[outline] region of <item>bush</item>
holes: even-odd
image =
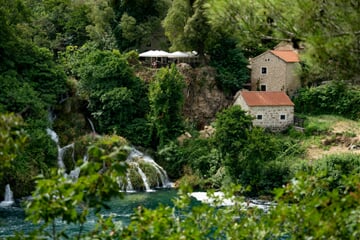
[[[330,191],[341,186],[342,177],[351,173],[360,173],[360,155],[349,153],[351,154],[339,154],[326,156],[314,162],[310,165],[306,164],[306,163],[299,167],[300,170],[304,171],[308,174],[315,175],[319,178],[326,179],[327,183],[326,189]]]
[[[243,56],[242,50],[236,47],[236,41],[228,38],[224,38],[226,39],[221,39],[221,43],[217,44],[212,48],[210,52],[211,58],[211,65],[216,68],[217,72],[216,78],[217,82],[221,89],[225,92],[233,96],[238,90],[242,88],[243,84],[249,80],[250,74],[249,70],[247,67],[248,63],[247,59]]]
[[[317,87],[307,88],[301,89],[298,96],[294,99],[295,107],[296,112],[302,113],[313,114],[335,114],[349,118],[355,120],[360,119],[360,90],[356,87],[350,87],[344,82],[339,81],[335,81],[329,84]]]

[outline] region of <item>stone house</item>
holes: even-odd
[[[293,49],[291,45],[279,45],[273,50],[269,50],[255,57],[250,60],[251,68],[251,91],[282,91],[286,92],[289,96],[293,96],[294,94],[301,86],[300,78],[297,74],[297,70],[300,66],[298,52]]]
[[[293,124],[294,120],[294,103],[290,99],[285,93],[280,91],[276,92],[254,91],[239,91],[235,96],[235,100],[233,105],[240,105],[242,109],[250,114],[253,118],[253,125],[263,127],[275,132],[284,130],[288,127]]]

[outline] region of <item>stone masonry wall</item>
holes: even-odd
[[[282,91],[286,92],[289,96],[293,96],[297,89],[299,89],[301,85],[300,80],[296,73],[300,63],[287,63],[282,60],[276,56],[269,52],[265,52],[254,59],[251,64],[251,91],[261,90],[261,85],[266,85],[266,91]],[[267,73],[263,75],[261,71],[262,67],[267,67]]]
[[[251,107],[249,111],[250,114],[255,118],[253,121],[254,126],[258,126],[270,129],[270,130],[277,131],[285,130],[288,126],[292,125],[294,120],[294,107],[292,106],[276,106],[272,107],[268,106],[264,106],[260,107]],[[257,119],[257,115],[262,115],[262,119],[261,120]],[[280,117],[281,115],[285,115],[285,119],[283,120],[282,121]]]
[[[251,65],[252,70],[251,71],[251,91],[261,90],[261,85],[266,85],[266,91],[285,91],[286,67],[286,63],[271,53],[270,52],[266,52],[254,59]],[[263,74],[261,71],[262,67],[267,67],[267,73]]]

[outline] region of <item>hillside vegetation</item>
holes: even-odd
[[[98,0],[0,0],[0,190],[10,183],[16,199],[32,194],[32,200],[23,205],[29,217],[39,228],[32,234],[15,236],[14,239],[67,238],[61,230],[56,229],[56,222],[60,220],[78,226],[78,239],[142,239],[280,239],[288,237],[296,239],[359,239],[360,193],[359,183],[360,161],[359,147],[360,89],[355,84],[359,76],[360,2],[355,0],[335,0],[329,1],[295,0],[224,1],[212,0],[142,0],[120,1]],[[233,197],[265,197],[277,201],[279,207],[268,215],[250,209],[242,219],[237,208],[221,209],[199,206],[183,218],[174,217],[177,210],[186,209],[189,198],[182,194],[178,209],[164,207],[153,212],[139,208],[132,219],[130,226],[121,226],[110,216],[97,215],[95,228],[85,233],[84,226],[93,210],[98,214],[110,198],[122,196],[117,180],[126,178],[127,158],[131,146],[136,146],[150,154],[168,173],[173,180],[186,187],[179,192],[201,189],[218,190],[234,186],[229,194]],[[296,115],[304,118],[303,132],[293,128],[281,133],[273,133],[252,125],[252,118],[238,106],[230,106],[234,93],[242,89],[250,77],[248,60],[275,46],[284,40],[300,53],[301,67],[298,72],[303,85],[294,98]],[[173,51],[196,51],[201,65],[194,68],[184,64],[148,69],[140,63],[139,53],[151,48]],[[60,146],[78,146],[81,142],[81,153],[64,154],[64,167],[58,168]],[[65,177],[72,171],[82,167],[78,182]],[[49,134],[51,129],[58,133],[59,141],[55,142]],[[101,142],[90,141],[93,135],[100,136]]]

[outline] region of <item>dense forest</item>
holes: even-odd
[[[185,209],[189,200],[186,193],[194,189],[222,189],[233,185],[229,195],[244,197],[262,197],[272,199],[279,204],[268,214],[248,212],[245,218],[236,218],[240,214],[236,207],[225,209],[202,206],[184,215],[183,221],[173,217],[175,209],[165,207],[136,212],[130,225],[119,230],[113,220],[99,216],[97,228],[90,232],[79,231],[79,238],[109,239],[113,238],[138,239],[284,239],[322,238],[343,239],[359,239],[360,187],[360,154],[350,153],[328,155],[313,162],[308,159],[307,150],[315,145],[326,148],[341,141],[352,141],[353,146],[359,146],[360,96],[359,78],[360,60],[360,2],[355,0],[261,0],[257,1],[177,0],[131,0],[127,1],[107,0],[0,0],[0,190],[10,183],[17,199],[33,194],[33,200],[24,204],[29,220],[44,223],[32,237],[19,234],[18,239],[34,238],[58,219],[83,226],[91,209],[99,210],[105,206],[104,202],[119,194],[118,178],[125,178],[127,166],[124,162],[129,154],[129,146],[135,146],[150,154],[182,188],[176,211]],[[143,65],[139,59],[139,53],[155,45],[159,49],[169,51],[196,51],[201,60],[199,68],[206,66],[214,69],[217,88],[230,100],[249,80],[248,60],[284,41],[300,51],[301,67],[298,73],[303,85],[293,99],[297,116],[305,121],[301,132],[292,127],[281,133],[274,133],[252,125],[252,118],[238,106],[229,106],[220,110],[208,124],[215,131],[207,137],[202,137],[203,125],[184,114],[185,90],[188,83],[176,64],[156,69]],[[47,129],[52,129],[59,134],[59,145],[74,144],[75,161],[65,156],[63,169],[57,169],[58,149]],[[76,182],[70,182],[63,175],[81,164],[85,153],[89,159]],[[330,125],[333,120],[351,122],[355,128],[335,133]],[[53,231],[48,235],[57,240],[60,233]],[[143,72],[151,72],[150,80],[141,77]],[[192,136],[179,140],[184,134]]]

